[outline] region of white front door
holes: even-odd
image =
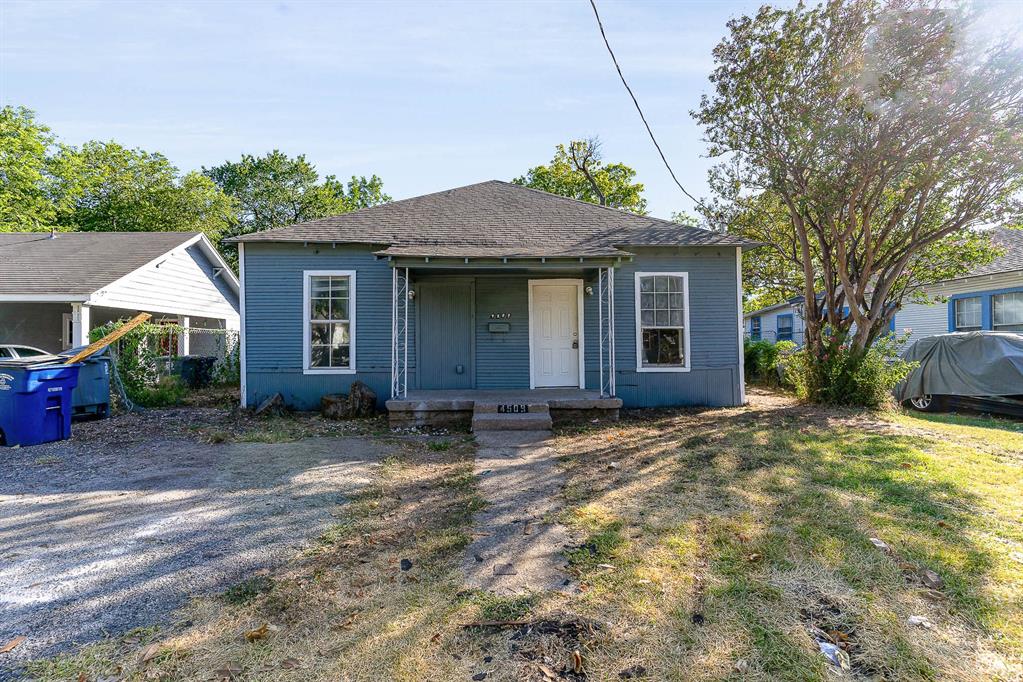
[[[579,324],[581,282],[571,280],[530,282],[531,299],[530,328],[532,350],[531,365],[533,387],[580,387],[580,373],[581,343]]]

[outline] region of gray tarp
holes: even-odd
[[[991,332],[969,332],[945,334],[924,338],[912,344],[902,355],[904,360],[920,362],[920,366],[894,389],[896,400],[902,401],[925,395],[994,396],[1023,395],[1023,334]]]

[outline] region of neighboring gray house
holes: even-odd
[[[610,209],[498,181],[490,181],[238,238],[242,287],[242,401],[252,406],[279,391],[288,403],[300,409],[316,409],[322,395],[343,392],[357,379],[369,385],[392,410],[410,408],[416,400],[448,396],[447,410],[481,399],[520,403],[564,397],[567,408],[575,398],[619,398],[628,407],[683,405],[737,405],[744,402],[741,339],[741,249],[754,245],[741,238]]]
[[[924,294],[939,302],[929,304],[907,303],[896,313],[891,329],[900,334],[909,333],[908,343],[928,336],[957,331],[989,330],[1023,332],[1023,230],[1001,228],[992,230],[991,237],[1005,252],[990,264],[976,268],[960,277],[936,283],[923,289]],[[743,315],[746,337],[773,341],[788,339],[803,344],[802,296]]]
[[[31,233],[0,233],[0,343],[24,344],[52,352],[87,344],[89,330],[142,311],[151,313],[157,322],[162,320],[194,328],[239,329],[239,282],[205,235],[194,232],[35,232]],[[183,334],[178,337],[178,354],[204,351],[189,347],[189,338],[202,339],[202,334]]]

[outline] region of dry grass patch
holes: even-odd
[[[908,415],[808,408],[776,395],[759,395],[752,408],[635,414],[615,426],[566,428],[556,444],[567,476],[565,520],[594,536],[570,555],[585,589],[570,603],[581,616],[608,619],[607,635],[589,658],[591,677],[609,680],[628,665],[641,665],[652,679],[826,679],[831,673],[817,642],[837,642],[849,657],[851,679],[1017,679],[1023,672],[1023,473],[1009,453],[1023,451],[1023,434],[1003,423],[931,423]],[[944,580],[940,590],[929,589],[922,576],[931,570]],[[933,627],[908,625],[910,615],[926,615]],[[891,551],[880,551],[869,538],[883,538]]]
[[[848,680],[1014,680],[1023,675],[1023,478],[1017,453],[1023,452],[1023,434],[1001,424],[936,422],[907,415],[804,408],[782,395],[755,393],[749,408],[639,413],[614,424],[563,429],[553,442],[566,478],[559,519],[584,540],[565,552],[577,588],[566,593],[498,595],[464,590],[457,564],[473,533],[472,514],[482,507],[471,465],[473,446],[461,436],[394,441],[396,455],[384,461],[378,480],[344,508],[344,513],[293,566],[236,588],[231,596],[201,599],[183,612],[176,627],[92,645],[68,657],[36,664],[32,671],[44,679],[93,679],[112,673],[124,679],[385,680],[827,680],[834,676],[818,642],[834,642],[849,659]],[[926,616],[932,628],[908,624],[913,615]],[[929,570],[942,579],[938,590],[929,585]]]

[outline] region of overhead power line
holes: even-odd
[[[652,130],[636,97],[628,83],[624,75],[617,59],[610,45],[600,16],[596,5],[595,0],[589,0],[595,15],[600,32],[606,47],[611,57],[620,79],[631,98],[649,136],[660,156],[671,177],[680,190],[698,206],[703,207],[706,211],[706,206],[698,199],[685,189],[678,179],[675,173],[671,167]]]

